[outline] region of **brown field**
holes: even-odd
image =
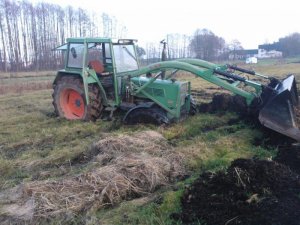
[[[10,74],[6,73],[0,73],[0,95],[16,93],[17,94],[21,94],[25,92],[37,90],[41,90],[50,89],[52,88],[52,83],[55,77],[55,71],[47,71],[43,72],[31,72],[14,73]]]

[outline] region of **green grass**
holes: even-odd
[[[94,165],[78,163],[77,158],[90,150],[92,143],[97,141],[107,135],[136,132],[150,129],[160,132],[174,148],[175,152],[184,155],[184,161],[189,173],[189,178],[178,182],[172,186],[155,192],[144,198],[125,201],[118,205],[94,212],[93,211],[78,215],[73,219],[67,221],[63,224],[81,224],[87,222],[94,225],[101,220],[101,224],[141,224],[158,225],[181,224],[172,219],[170,215],[181,211],[180,200],[186,186],[191,184],[201,172],[209,170],[214,171],[226,168],[234,159],[242,157],[247,158],[255,156],[261,158],[270,158],[276,153],[276,149],[267,149],[254,145],[255,140],[263,137],[262,131],[242,121],[234,113],[200,114],[190,117],[183,121],[166,127],[157,127],[153,125],[126,126],[121,123],[121,117],[117,116],[115,121],[107,121],[99,120],[95,123],[76,121],[68,121],[54,116],[51,96],[52,90],[31,91],[23,94],[12,94],[0,95],[0,191],[30,181],[49,179],[62,179],[67,176],[73,176],[89,170]],[[260,72],[270,74],[275,73],[279,76],[291,71],[300,76],[300,69],[298,64],[286,64],[284,65],[275,65],[271,68],[266,65],[256,65]],[[194,88],[200,88],[207,91],[208,95],[212,95],[216,92],[221,92],[221,89],[206,89],[214,86],[198,78],[189,77]],[[53,224],[59,224],[60,218],[52,220]],[[179,79],[184,79],[190,75],[184,74]]]
[[[97,221],[101,220],[101,224],[106,225],[110,224],[119,225],[125,224],[132,225],[138,224],[149,225],[171,225],[180,224],[179,222],[174,220],[170,217],[172,213],[180,212],[181,208],[180,199],[183,193],[183,189],[176,191],[169,190],[151,197],[147,197],[129,201],[125,201],[118,206],[112,209],[103,210],[99,212],[94,215]]]
[[[80,121],[67,121],[54,117],[50,89],[43,91],[37,91],[22,95],[16,95],[0,96],[0,109],[1,113],[0,122],[1,126],[0,137],[1,168],[4,176],[0,177],[0,187],[4,185],[4,187],[12,186],[22,181],[19,176],[12,176],[13,173],[17,173],[21,170],[30,177],[34,177],[42,170],[57,170],[57,167],[70,164],[74,158],[89,148],[92,142],[98,140],[103,132],[111,128],[111,122],[99,121],[96,123],[84,123]]]
[[[0,107],[1,113],[0,122],[1,126],[0,145],[0,174],[0,189],[12,187],[23,182],[47,179],[60,179],[66,176],[75,175],[90,169],[91,165],[85,164],[81,165],[75,161],[78,156],[88,151],[92,143],[102,138],[104,134],[112,134],[127,133],[151,129],[160,132],[174,147],[174,151],[184,155],[186,165],[192,177],[176,184],[177,192],[171,189],[161,190],[158,194],[161,201],[157,201],[150,196],[143,204],[139,205],[137,200],[124,202],[117,206],[96,212],[91,212],[91,218],[101,219],[104,224],[177,224],[169,217],[173,213],[180,212],[180,198],[184,190],[184,186],[189,184],[201,171],[222,169],[229,165],[232,160],[241,157],[251,157],[255,155],[264,158],[272,156],[272,151],[253,146],[254,138],[261,136],[261,132],[238,120],[237,115],[233,113],[207,114],[200,114],[189,118],[179,123],[168,126],[164,128],[151,125],[127,126],[120,123],[120,118],[114,122],[100,120],[95,123],[76,121],[68,121],[54,117],[50,90],[32,92],[21,95],[6,95],[0,96]],[[79,216],[72,220],[73,225],[78,219],[79,223],[87,218]]]

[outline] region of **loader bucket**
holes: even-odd
[[[296,84],[295,77],[291,75],[274,85],[274,91],[269,94],[265,100],[264,107],[260,110],[259,115],[259,121],[265,126],[280,133],[290,137],[300,142],[300,131],[297,123],[296,114],[296,110],[299,106],[299,101]]]

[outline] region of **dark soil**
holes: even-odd
[[[244,114],[248,112],[248,108],[246,102],[244,98],[240,96],[233,96],[229,94],[218,94],[213,96],[212,101],[209,103],[203,103],[199,106],[199,110],[200,112],[204,112],[213,113],[219,111],[233,111],[235,112]]]
[[[300,108],[298,107],[296,108],[295,106],[295,111],[296,121],[295,121],[298,126],[299,128],[300,126]]]
[[[201,221],[208,225],[231,225],[235,224],[250,225],[300,225],[300,180],[299,176],[284,165],[273,161],[240,159],[236,159],[226,171],[220,171],[215,174],[209,173],[205,173],[200,176],[191,187],[187,189],[182,199],[182,214],[175,216],[180,218],[184,224],[197,224]]]
[[[262,134],[262,136],[255,138],[254,139],[252,144],[255,146],[259,146],[264,148],[269,149],[281,148],[287,146],[291,146],[292,143],[295,143],[295,140],[288,137],[284,135],[265,127],[258,122],[256,124],[254,121],[253,125],[261,130]]]
[[[277,156],[273,159],[278,162],[286,165],[293,171],[299,174],[300,176],[300,145],[293,145],[286,147],[282,147],[278,149]]]
[[[272,147],[270,148],[281,146],[285,146],[295,142],[295,140],[277,132],[265,127],[259,122],[258,117],[259,113],[258,109],[254,106],[248,107],[244,98],[240,96],[235,95],[235,96],[228,94],[217,94],[213,96],[211,103],[203,103],[199,105],[199,112],[208,113],[220,113],[228,111],[234,112],[239,115],[239,120],[241,120],[247,124],[254,127],[261,129],[263,136],[258,138],[254,140],[253,144],[256,146],[262,146],[267,148]],[[300,129],[300,109],[295,107],[296,123]]]

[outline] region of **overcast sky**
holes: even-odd
[[[42,1],[57,4],[63,6],[70,5],[81,8],[100,13],[104,12],[115,17],[127,27],[128,33],[127,37],[138,39],[140,43],[153,42],[157,42],[165,38],[166,34],[171,33],[178,33],[190,35],[198,28],[207,28],[219,36],[223,37],[228,42],[234,39],[238,39],[242,44],[244,48],[257,48],[258,45],[267,42],[271,43],[279,38],[295,32],[300,32],[300,23],[299,2],[295,0],[279,0],[275,1],[267,0],[210,0],[203,1],[199,0],[169,1],[157,0],[108,0],[104,1],[100,0],[32,0],[32,2],[40,2]]]

